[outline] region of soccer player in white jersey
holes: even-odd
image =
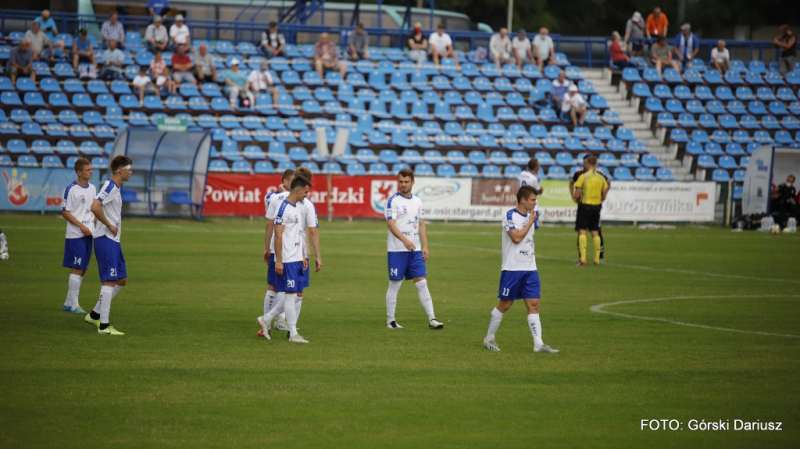
[[[63,266],[71,269],[68,284],[68,292],[62,310],[67,312],[86,314],[79,304],[79,295],[81,283],[91,259],[92,245],[92,236],[95,218],[91,211],[91,206],[96,195],[96,187],[90,182],[93,175],[93,168],[89,160],[80,157],[73,165],[78,178],[65,187],[63,196],[61,214],[67,221],[64,251]]]
[[[304,225],[299,206],[306,197],[311,186],[310,182],[302,177],[294,177],[289,194],[279,207],[274,221],[275,285],[277,296],[277,305],[265,315],[257,317],[257,322],[261,328],[264,337],[270,339],[270,323],[280,312],[285,312],[290,335],[289,341],[299,343],[309,343],[297,333],[296,325],[297,321],[296,304],[297,294],[302,292],[305,284],[303,273],[307,267],[307,263],[302,242]]]
[[[287,196],[295,171],[291,169],[286,169],[282,176],[282,181],[277,190],[266,194],[264,199],[265,205],[266,226],[265,233],[265,248],[263,258],[264,262],[268,265],[268,289],[265,295],[264,304],[264,313],[265,315],[274,307],[276,295],[274,283],[274,268],[275,264],[272,244],[274,233],[274,219],[277,212],[277,208]],[[285,320],[279,316],[275,326],[280,330],[288,331]]]
[[[414,172],[409,169],[402,169],[398,175],[398,192],[388,199],[385,208],[388,229],[387,248],[388,255],[389,285],[386,295],[387,317],[387,328],[394,329],[402,328],[395,319],[395,313],[398,293],[404,279],[413,279],[418,292],[419,299],[428,316],[429,329],[442,329],[444,325],[436,319],[433,305],[426,278],[426,264],[429,254],[427,235],[423,216],[424,212],[420,198],[411,194],[414,183]]]
[[[122,201],[120,191],[122,184],[130,179],[132,172],[132,161],[128,156],[117,155],[111,162],[112,177],[103,184],[99,193],[92,203],[91,210],[94,214],[98,222],[93,234],[94,238],[95,253],[102,285],[99,300],[92,311],[85,318],[86,322],[96,326],[99,334],[114,335],[125,335],[109,324],[110,307],[112,301],[127,283],[126,261],[120,245],[121,229],[121,216]]]
[[[527,169],[522,171],[518,177],[518,189],[523,186],[526,185],[533,187],[537,194],[537,196],[542,194],[544,190],[539,180],[538,173],[540,166],[537,158],[531,158],[527,165]],[[536,218],[534,226],[537,230],[540,224],[539,215],[539,206],[537,204],[534,210]]]
[[[552,353],[560,352],[543,343],[541,322],[539,317],[540,293],[540,281],[535,260],[534,241],[534,231],[535,212],[532,212],[537,202],[537,193],[532,186],[522,186],[517,193],[518,205],[506,213],[503,219],[502,250],[502,271],[499,289],[499,304],[491,312],[489,328],[483,344],[489,350],[500,351],[494,337],[505,314],[517,299],[523,299],[528,311],[527,320],[534,342],[533,352]]]
[[[306,266],[303,273],[304,279],[304,290],[310,287],[310,264],[309,239],[315,251],[315,272],[319,272],[322,267],[322,261],[320,249],[318,227],[318,217],[313,202],[306,197],[298,206],[301,213],[301,217],[304,224],[302,231],[302,239],[306,261]],[[305,167],[299,167],[295,173],[295,177],[303,177],[310,182],[313,176],[311,170]],[[299,320],[303,297],[303,292],[298,293],[296,307],[297,315]]]

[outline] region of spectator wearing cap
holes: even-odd
[[[648,31],[643,22],[641,14],[638,12],[634,12],[633,16],[628,21],[626,25],[625,34],[621,48],[626,49],[628,42],[632,42],[632,55],[637,56],[642,56],[644,51],[644,39],[645,37],[649,38],[650,36]]]
[[[282,56],[286,43],[285,38],[278,28],[278,24],[274,21],[269,23],[268,31],[262,32],[261,44],[260,48],[267,58],[270,58],[278,56]]]
[[[235,57],[231,62],[230,69],[226,71],[225,77],[226,79],[226,90],[229,96],[230,105],[231,109],[235,111],[237,107],[239,98],[243,98],[245,107],[248,107],[254,104],[255,99],[249,83],[247,74],[240,70],[240,61]]]
[[[584,125],[585,116],[587,104],[579,92],[577,86],[573,84],[569,87],[568,91],[564,96],[562,101],[561,118],[562,120],[567,121],[571,119],[573,126]]]
[[[110,40],[108,43],[108,49],[105,50],[103,54],[103,63],[100,75],[100,79],[116,80],[122,75],[122,67],[125,57],[122,51],[117,48],[117,44],[115,40]]]
[[[161,50],[157,50],[154,55],[153,59],[150,64],[150,74],[156,86],[160,89],[166,89],[167,93],[170,94],[175,93],[174,84],[169,75],[169,70],[166,65],[166,63],[163,59]]]
[[[268,61],[262,61],[259,70],[254,69],[250,72],[247,79],[253,92],[257,96],[261,92],[266,92],[271,91],[272,95],[273,104],[276,108],[278,104],[279,93],[278,89],[274,85],[272,77],[268,69],[269,65]]]
[[[662,72],[662,66],[672,67],[680,72],[680,65],[673,59],[672,54],[666,41],[666,37],[662,35],[658,35],[655,42],[651,47],[651,60],[660,76]]]
[[[320,36],[320,40],[314,45],[314,65],[317,72],[324,78],[324,71],[338,70],[343,78],[346,76],[347,62],[339,60],[339,54],[337,48],[330,40],[328,33],[323,32]]]
[[[166,51],[169,43],[169,35],[167,30],[163,23],[163,18],[160,16],[155,16],[152,24],[148,25],[145,34],[145,38],[150,52],[155,53],[158,51]]]
[[[214,59],[212,54],[208,52],[208,48],[206,44],[202,43],[198,48],[198,52],[195,57],[196,78],[200,83],[210,81],[215,83],[219,83]]]
[[[368,46],[369,38],[367,32],[365,31],[362,23],[358,23],[354,32],[350,35],[348,49],[348,56],[354,61],[365,60],[369,60],[369,44]]]
[[[33,59],[33,55],[30,49],[30,44],[26,39],[22,39],[17,46],[10,51],[9,58],[6,65],[6,72],[10,75],[11,83],[15,84],[18,76],[29,77],[36,81],[36,74],[32,67]]]
[[[143,105],[143,98],[146,93],[155,94],[160,100],[161,96],[160,91],[153,84],[151,77],[147,76],[147,66],[140,66],[138,75],[132,80],[131,84],[133,92],[138,94],[140,105]]]
[[[25,33],[24,39],[29,42],[34,61],[47,58],[49,56],[49,60],[52,64],[54,61],[54,55],[53,46],[48,36],[41,29],[40,23],[34,21],[30,30]],[[49,53],[45,52],[49,49]]]
[[[507,28],[501,28],[498,33],[492,36],[489,43],[490,59],[497,65],[498,69],[502,68],[502,64],[513,62],[512,43],[508,36],[508,32]]]
[[[711,55],[712,63],[714,67],[719,73],[723,74],[729,70],[730,66],[730,54],[727,48],[724,40],[719,40],[717,46],[712,50]]]
[[[554,44],[547,28],[541,27],[539,33],[535,37],[533,41],[534,53],[537,59],[537,64],[540,72],[542,72],[545,65],[555,65],[556,61],[554,49]]]
[[[107,48],[111,39],[117,42],[117,48],[124,49],[125,32],[122,24],[118,19],[118,14],[115,12],[110,15],[108,20],[104,22],[101,28],[101,33],[103,45]]]
[[[86,28],[82,28],[79,33],[79,37],[74,40],[72,49],[73,59],[73,69],[77,72],[79,63],[88,63],[95,67],[97,66],[97,61],[94,52],[92,40],[88,39],[88,33]]]
[[[420,22],[415,22],[412,34],[408,36],[407,42],[409,49],[409,58],[416,63],[418,68],[423,63],[427,61],[428,40],[422,35],[422,26]]]
[[[154,21],[158,17],[162,17],[168,14],[170,10],[169,1],[167,0],[148,0],[148,4],[147,6],[149,14],[153,17]]]
[[[191,51],[191,35],[188,26],[184,24],[184,17],[182,14],[178,14],[175,18],[175,23],[171,25],[169,35],[172,47],[176,49],[180,45],[185,45],[188,52]]]
[[[62,52],[66,49],[63,41],[57,39],[58,31],[57,25],[51,16],[49,10],[46,9],[42,11],[41,15],[35,18],[33,22],[38,22],[42,31],[47,35],[54,48],[60,49]]]
[[[429,38],[431,56],[433,61],[438,69],[440,66],[439,62],[441,58],[449,57],[454,59],[457,70],[460,70],[460,65],[457,54],[455,53],[452,39],[445,31],[445,27],[443,24],[439,24],[436,32],[432,33]]]
[[[179,44],[177,48],[177,52],[174,53],[172,57],[172,77],[175,83],[176,87],[183,82],[188,82],[196,86],[197,82],[192,72],[192,61],[190,57],[187,53],[187,46],[184,44]]]
[[[681,32],[676,37],[674,43],[674,51],[678,61],[683,64],[684,68],[688,68],[692,61],[699,52],[699,43],[695,35],[691,31],[691,25],[687,23],[681,26]]]
[[[532,50],[532,45],[530,39],[528,39],[525,29],[520,29],[516,37],[512,41],[512,50],[517,66],[521,70],[523,64],[535,63],[535,61]]]
[[[646,25],[647,32],[650,37],[667,36],[669,22],[667,16],[661,10],[659,6],[655,6],[652,13],[647,16]]]
[[[621,39],[620,34],[616,31],[612,31],[612,41],[609,48],[610,50],[612,64],[615,65],[618,69],[622,70],[630,65],[630,59],[624,52],[620,43]]]

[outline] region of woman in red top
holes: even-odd
[[[610,50],[612,63],[620,69],[623,69],[630,66],[630,59],[625,53],[622,49],[620,44],[621,38],[618,32],[614,31],[612,34],[613,39],[610,46]]]

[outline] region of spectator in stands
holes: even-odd
[[[573,126],[584,125],[586,109],[587,107],[586,103],[582,96],[578,91],[578,88],[574,84],[569,87],[568,92],[564,96],[562,102],[561,119],[567,121],[571,119]]]
[[[716,48],[712,49],[711,56],[712,61],[715,69],[724,75],[728,71],[730,67],[730,55],[728,49],[724,48],[726,44],[724,40],[719,40]]]
[[[554,49],[554,44],[547,28],[542,27],[539,34],[533,39],[534,54],[537,59],[537,64],[540,72],[543,72],[544,65],[555,65],[556,61]]]
[[[785,76],[789,72],[794,70],[794,65],[797,60],[796,49],[797,38],[796,38],[788,25],[784,24],[779,29],[781,34],[773,40],[773,44],[781,50],[781,56],[779,60],[779,67],[781,74]]]
[[[171,44],[170,45],[173,49],[177,49],[179,45],[186,45],[186,52],[191,52],[191,35],[188,26],[184,24],[184,17],[182,14],[178,14],[175,18],[175,23],[170,28],[169,35]]]
[[[196,77],[199,82],[203,82],[210,81],[218,84],[219,82],[213,56],[208,52],[208,48],[206,44],[203,43],[199,45],[198,53],[195,58]]]
[[[646,20],[646,28],[649,37],[667,36],[669,22],[666,14],[662,13],[660,7],[656,6]]]
[[[146,27],[145,38],[148,46],[148,50],[153,53],[160,51],[166,51],[169,43],[169,35],[167,30],[163,23],[163,18],[160,16],[154,16],[154,22]]]
[[[187,44],[178,44],[177,51],[172,58],[172,76],[176,87],[185,81],[190,83],[196,86],[197,82],[192,72],[192,61],[190,57],[187,53]]]
[[[155,94],[160,100],[161,96],[160,91],[153,85],[152,80],[146,73],[148,69],[144,66],[139,67],[139,74],[135,77],[131,83],[133,92],[138,93],[140,105],[143,105],[143,99],[145,94]]]
[[[58,31],[55,21],[51,18],[49,10],[45,9],[40,16],[34,19],[34,21],[39,23],[42,31],[47,35],[54,48],[60,49],[63,53],[64,49],[64,42],[57,39]]]
[[[278,31],[278,24],[274,21],[269,23],[269,29],[262,33],[261,45],[260,48],[267,58],[273,58],[271,57],[281,56],[286,44],[283,34]]]
[[[680,67],[678,63],[672,59],[672,54],[666,41],[666,37],[662,35],[659,35],[655,44],[651,45],[651,54],[652,62],[660,76],[662,72],[662,66],[671,67],[679,71],[680,71]]]
[[[523,64],[535,63],[535,59],[533,54],[531,41],[528,38],[525,29],[520,29],[516,37],[512,41],[512,45],[513,55],[517,65],[521,71]]]
[[[17,47],[12,48],[6,66],[6,72],[10,75],[11,83],[15,84],[18,76],[24,76],[32,78],[35,83],[36,79],[36,74],[32,67],[33,59],[33,55],[29,47],[30,45],[26,39],[21,39]]]
[[[72,51],[73,57],[73,67],[75,71],[78,71],[78,67],[79,63],[85,63],[90,64],[95,68],[97,65],[96,56],[94,52],[92,40],[88,39],[88,33],[86,28],[82,28],[79,33],[79,37],[73,41],[73,47]]]
[[[154,18],[154,22],[158,19],[166,15],[170,12],[170,8],[168,0],[148,0],[148,4],[147,6],[149,14]]]
[[[274,106],[277,107],[278,103],[279,93],[278,89],[274,85],[272,77],[268,70],[269,63],[263,60],[260,66],[260,70],[252,70],[248,76],[247,80],[249,83],[252,90],[256,97],[261,92],[266,92],[271,91]]]
[[[245,107],[249,107],[254,104],[255,99],[246,75],[239,67],[240,61],[235,57],[231,62],[231,68],[225,73],[226,83],[226,89],[228,93],[231,109],[235,111],[240,97],[244,100],[243,103]]]
[[[369,60],[369,46],[368,44],[369,40],[368,33],[365,31],[362,23],[358,23],[354,32],[350,35],[348,49],[349,58],[355,61],[364,60]]]
[[[110,15],[108,20],[104,22],[101,28],[101,31],[103,46],[107,48],[111,40],[114,40],[117,44],[117,48],[124,49],[125,32],[122,24],[118,19],[118,14],[115,12]]]
[[[174,85],[169,76],[169,70],[166,66],[165,62],[162,58],[162,51],[157,50],[150,65],[150,75],[154,83],[158,89],[162,89],[166,88],[168,94],[175,93]]]
[[[786,227],[788,218],[793,217],[800,218],[796,201],[797,191],[794,185],[796,179],[794,175],[789,175],[787,178],[785,183],[781,184],[777,187],[778,196],[777,200],[780,214],[779,223],[783,229]]]
[[[347,62],[339,60],[339,54],[337,48],[330,40],[328,33],[323,32],[320,36],[320,40],[315,44],[314,51],[314,63],[316,71],[323,77],[326,70],[338,70],[343,78],[346,76]]]
[[[449,57],[454,59],[457,70],[460,70],[460,64],[457,55],[454,50],[453,42],[449,34],[445,33],[445,27],[443,24],[439,24],[436,32],[432,33],[429,38],[431,56],[433,61],[438,69],[440,66],[439,62],[441,58]]]
[[[622,49],[627,50],[627,45],[630,39],[633,47],[631,53],[634,56],[642,56],[644,52],[644,39],[645,37],[649,38],[650,36],[646,26],[643,23],[641,14],[638,12],[634,12],[632,18],[628,20],[626,26],[624,40],[622,44]]]
[[[562,109],[562,102],[564,97],[572,83],[571,81],[567,79],[565,70],[561,70],[556,80],[552,82],[550,102],[551,106],[557,115],[561,113]]]
[[[416,22],[414,25],[413,32],[408,38],[407,42],[409,49],[409,58],[416,63],[418,68],[423,63],[427,61],[428,40],[422,35],[422,26],[420,22]]]
[[[108,43],[108,47],[103,54],[103,63],[100,75],[100,79],[116,80],[122,75],[122,67],[125,57],[122,51],[117,48],[117,44],[115,40],[110,40]]]
[[[489,43],[490,55],[490,59],[497,65],[498,69],[501,69],[503,64],[515,61],[514,60],[512,52],[512,46],[510,38],[508,36],[508,32],[507,28],[501,28],[498,33],[492,36]]]
[[[54,63],[54,55],[53,46],[49,38],[41,29],[40,23],[34,21],[30,30],[25,33],[24,39],[29,42],[34,61],[47,58],[48,53],[50,63]],[[44,52],[46,51],[45,45],[49,49],[49,53]]]
[[[674,44],[674,51],[678,59],[683,66],[684,70],[690,68],[691,61],[695,58],[699,51],[699,43],[695,35],[691,31],[691,25],[687,23],[681,26],[681,32],[676,36]]]
[[[612,41],[610,45],[610,50],[612,63],[616,66],[621,70],[629,66],[630,64],[630,59],[625,53],[622,48],[620,43],[621,39],[620,34],[615,30],[612,34]]]

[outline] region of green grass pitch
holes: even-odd
[[[321,223],[324,269],[312,277],[298,326],[310,345],[289,344],[281,333],[271,342],[256,337],[256,319],[263,307],[266,267],[261,260],[264,221],[210,219],[202,223],[179,220],[125,219],[122,238],[130,282],[113,303],[111,321],[126,337],[100,336],[77,315],[61,312],[69,271],[61,266],[65,222],[58,216],[0,215],[0,225],[10,241],[10,259],[0,263],[0,447],[183,447],[345,448],[670,447],[798,447],[800,426],[800,235],[733,234],[728,229],[691,227],[660,231],[607,226],[605,266],[575,267],[575,234],[568,226],[540,228],[536,235],[537,260],[543,285],[542,316],[545,342],[562,351],[559,355],[534,354],[522,304],[515,305],[506,316],[496,338],[503,351],[495,354],[482,348],[490,311],[496,303],[500,261],[500,225],[429,223],[428,281],[443,331],[430,331],[412,284],[405,283],[398,299],[397,319],[406,329],[385,329],[386,229],[382,222]],[[81,289],[81,305],[88,310],[98,300],[99,282],[94,259]],[[782,422],[782,431],[735,431],[734,420]],[[678,419],[682,431],[641,430],[642,419]],[[730,420],[730,431],[690,431],[692,420]]]

